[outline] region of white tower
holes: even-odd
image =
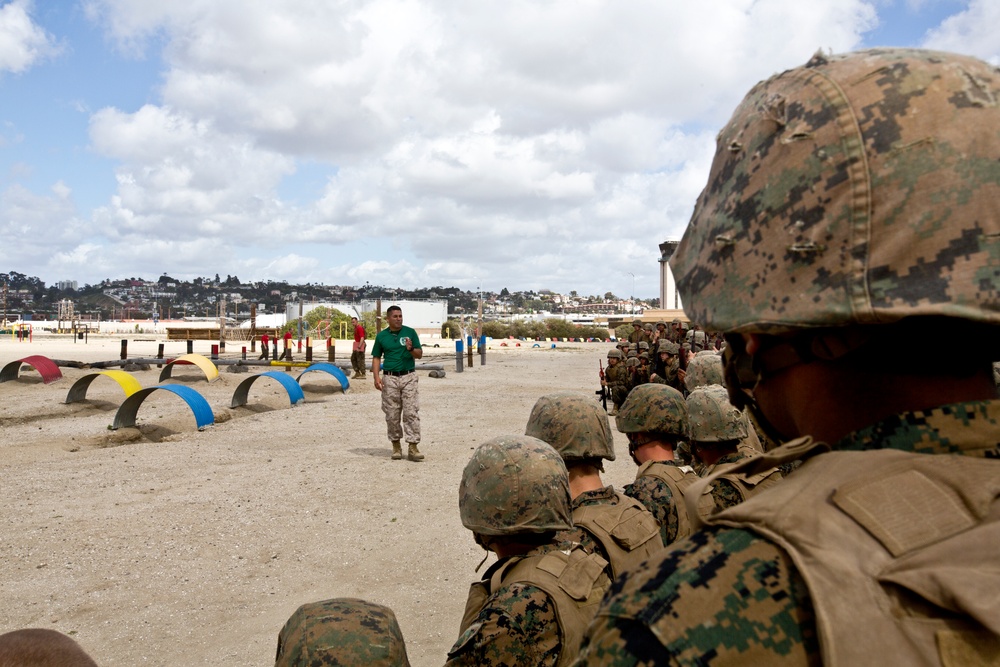
[[[660,308],[666,310],[682,310],[683,308],[674,277],[668,263],[679,244],[679,241],[666,241],[658,245],[661,251],[660,266]]]

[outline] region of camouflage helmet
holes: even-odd
[[[608,359],[617,359],[621,360],[623,357],[621,350],[617,349],[612,349],[608,351],[607,356]]]
[[[892,323],[908,316],[943,316],[996,325],[1000,322],[1000,262],[996,239],[1000,234],[998,156],[1000,152],[1000,71],[976,58],[915,49],[872,49],[839,56],[816,55],[807,63],[754,86],[720,134],[707,186],[697,200],[690,224],[670,262],[688,317],[713,331],[775,334],[820,327]]]
[[[612,434],[607,414],[600,404],[588,395],[571,392],[559,392],[540,397],[536,402],[529,417],[525,434],[544,441],[556,450],[568,465],[581,460],[597,458],[613,461],[615,457]]]
[[[653,329],[653,325],[650,323],[646,323],[642,326],[645,331],[650,331],[650,333]]]
[[[545,442],[529,436],[510,435],[497,437],[482,443],[475,451],[463,472],[459,490],[459,504],[462,523],[468,529],[480,535],[498,536],[555,531],[572,528],[571,503],[566,466],[557,452]]]
[[[719,355],[712,353],[705,355],[699,353],[688,362],[684,381],[686,389],[690,392],[700,387],[711,385],[724,385],[724,373],[722,360]]]
[[[730,440],[740,440],[748,436],[747,420],[744,414],[730,402],[727,391],[723,386],[717,384],[700,387],[692,391],[687,398],[690,422],[691,440],[697,442],[716,442]]]
[[[688,407],[682,394],[671,386],[657,383],[644,383],[631,390],[618,412],[616,419],[617,429],[623,433],[640,433],[653,432],[664,433],[683,438],[688,437],[689,427]]]
[[[650,357],[649,353],[647,351],[643,351],[638,354],[638,358],[641,360],[645,360],[648,361]]]
[[[647,351],[649,348],[649,343],[646,341],[640,341],[638,344],[638,349],[640,352],[643,351]]]
[[[666,353],[672,355],[677,355],[679,352],[679,345],[675,342],[667,340],[663,340],[658,343],[658,353]]]
[[[662,321],[657,321],[655,324],[656,328],[658,329],[662,326],[665,330],[667,326],[666,322],[661,320]]]
[[[632,321],[632,326],[637,326],[641,328],[643,326],[643,322],[639,319],[637,318]]]
[[[302,605],[294,612],[279,633],[275,667],[308,667],[312,665],[324,664],[362,667],[370,665],[389,667],[409,666],[405,643],[393,611],[387,607],[358,599],[336,598]]]

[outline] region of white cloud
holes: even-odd
[[[291,158],[255,148],[249,139],[215,132],[208,121],[197,120],[167,108],[147,105],[131,115],[111,108],[99,111],[91,119],[91,138],[96,151],[122,161],[117,171],[118,193],[109,206],[98,211],[98,217],[111,225],[110,236],[173,237],[195,235],[212,238],[237,237],[257,227],[261,220],[279,214],[281,207],[274,199],[274,191],[281,177],[295,171]]]
[[[0,193],[0,238],[4,239],[0,246],[0,266],[44,267],[48,265],[53,254],[63,248],[71,248],[84,241],[88,233],[88,225],[78,215],[68,188],[60,182],[51,186],[52,194],[48,196],[39,196],[20,185],[12,185]]]
[[[57,55],[61,50],[55,39],[33,21],[30,15],[33,4],[30,0],[13,0],[0,6],[0,72],[7,71],[15,73],[23,73],[40,60]]]
[[[929,32],[922,46],[933,49],[958,52],[979,57],[996,66],[1000,66],[1000,33],[996,30],[1000,23],[1000,4],[993,0],[971,0],[965,10],[947,18],[939,26]]]
[[[229,273],[245,279],[273,278],[416,285],[473,279],[478,274],[484,287],[563,287],[587,293],[624,288],[604,285],[632,270],[645,285],[644,296],[658,291],[658,242],[679,236],[708,172],[716,132],[753,82],[806,61],[819,46],[842,52],[856,46],[876,19],[870,2],[853,0],[720,0],[709,3],[666,3],[658,0],[459,3],[443,0],[272,0],[266,3],[226,0],[151,3],[144,0],[89,0],[86,13],[125,50],[136,55],[162,45],[165,69],[152,101],[137,109],[102,108],[90,118],[91,148],[116,162],[117,193],[92,216],[110,248],[154,248],[144,259],[169,258],[171,275]],[[281,199],[283,189],[302,187],[296,171],[304,162],[322,167],[294,206]],[[211,253],[196,251],[193,239],[217,248]]]

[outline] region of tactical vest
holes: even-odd
[[[631,498],[616,491],[617,504],[604,503],[585,505],[575,508],[572,514],[574,525],[588,531],[602,546],[610,561],[613,579],[624,571],[633,568],[663,548],[657,521],[645,506]]]
[[[691,511],[704,518],[709,517],[716,508],[708,487],[699,491],[693,509],[690,503],[685,500],[685,492],[689,487],[700,479],[690,466],[681,466],[669,465],[659,461],[648,461],[639,467],[636,477],[652,477],[661,481],[670,488],[677,513],[678,521],[677,541],[690,536],[694,531],[699,522],[691,519]],[[692,495],[688,490],[687,495]]]
[[[754,530],[783,549],[791,558],[808,587],[814,607],[822,657],[825,665],[870,664],[875,656],[891,657],[892,664],[950,666],[1000,664],[1000,559],[996,550],[1000,540],[1000,461],[953,455],[926,455],[893,450],[833,452],[811,459],[769,492],[710,517],[708,524]],[[734,465],[752,468],[755,461],[747,460]],[[799,441],[792,444],[800,448],[810,443]]]
[[[777,468],[773,468],[752,474],[725,472],[737,463],[707,466],[704,471],[700,472],[700,476],[705,477],[719,471],[721,472],[713,478],[717,480],[725,480],[731,483],[740,495],[742,503],[752,496],[781,482],[783,476]],[[761,454],[742,440],[738,447],[744,459]]]
[[[502,587],[517,583],[535,586],[547,594],[554,601],[560,636],[560,651],[557,665],[570,665],[579,651],[585,629],[596,614],[601,599],[612,581],[605,573],[608,563],[604,558],[577,547],[568,552],[556,550],[539,555],[510,558],[493,572],[489,579],[476,582],[471,585],[460,631],[460,636],[470,628],[491,595]],[[453,647],[449,655],[458,652],[465,643]],[[465,641],[470,641],[476,636],[473,632]]]
[[[609,367],[606,371],[606,382],[610,388],[625,386],[628,381],[628,372],[625,366],[624,360],[623,360],[614,366]]]

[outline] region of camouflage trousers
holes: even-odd
[[[628,388],[622,385],[615,385],[610,388],[610,397],[613,403],[616,408],[620,407],[624,402],[628,393]]]
[[[352,351],[351,360],[352,368],[354,372],[360,375],[365,375],[366,371],[365,366],[365,351]]]
[[[401,376],[382,375],[382,410],[385,414],[388,437],[390,441],[404,440],[408,443],[419,443],[421,439],[419,413],[418,378],[416,372]]]

